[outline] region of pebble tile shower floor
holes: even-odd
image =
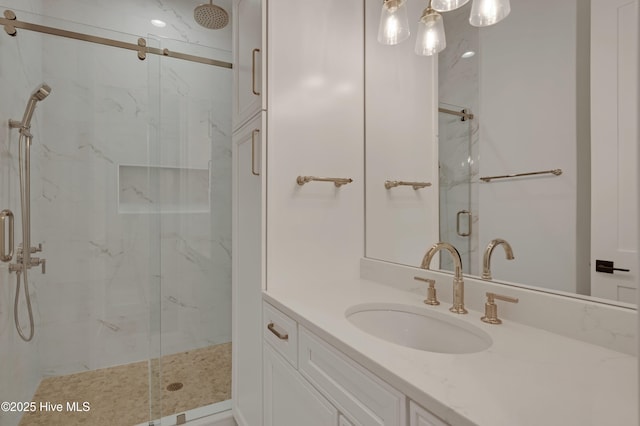
[[[39,408],[41,403],[63,404],[63,412],[48,412],[41,410],[31,413],[25,413],[19,426],[73,426],[77,425],[98,426],[131,426],[149,421],[149,363],[145,361],[114,367],[43,379],[32,399]],[[160,363],[162,386],[161,404],[162,416],[180,413],[195,408],[231,399],[231,343],[227,343],[162,357]],[[80,410],[84,401],[90,403],[90,410],[85,412],[66,412],[66,403],[78,401]],[[180,389],[171,391],[167,387]]]

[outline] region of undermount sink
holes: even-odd
[[[367,303],[353,306],[346,311],[346,317],[350,322],[363,331],[386,341],[403,346],[430,352],[453,354],[463,354],[484,351],[492,345],[492,339],[487,333],[463,320],[456,318],[449,314],[414,306],[388,303]]]

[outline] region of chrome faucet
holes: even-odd
[[[485,250],[483,258],[483,272],[481,278],[487,280],[491,280],[492,278],[491,270],[490,266],[491,256],[495,248],[499,245],[503,245],[506,257],[509,260],[513,260],[514,258],[512,249],[510,245],[507,241],[503,239],[498,238],[492,240],[488,245]]]
[[[429,266],[435,254],[443,249],[447,250],[452,256],[454,263],[453,297],[453,305],[449,310],[452,312],[460,314],[465,314],[468,312],[464,306],[464,283],[462,275],[462,263],[460,255],[457,249],[451,244],[444,242],[438,242],[431,247],[426,253],[423,259],[420,267],[423,269],[430,270]]]

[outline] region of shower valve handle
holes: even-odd
[[[41,269],[41,273],[44,274],[46,273],[46,259],[41,259],[40,261]]]
[[[30,249],[30,253],[42,252],[43,249],[42,244],[43,243],[39,243],[38,246],[39,247],[31,247]]]

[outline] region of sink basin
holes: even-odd
[[[370,303],[353,306],[346,311],[346,318],[357,327],[363,331],[386,341],[407,347],[431,352],[453,354],[463,354],[484,351],[492,345],[492,339],[488,334],[479,328],[449,314],[414,306],[388,303]]]

